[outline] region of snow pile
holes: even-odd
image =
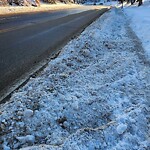
[[[145,0],[143,6],[138,7],[136,6],[137,7],[134,6],[125,8],[125,12],[129,17],[131,21],[131,26],[134,31],[137,35],[141,41],[145,50],[146,54],[149,58],[150,60],[150,1],[148,0],[146,2]]]
[[[98,149],[105,150],[139,150],[149,149],[148,136],[148,124],[149,114],[148,101],[150,97],[150,80],[149,76],[150,70],[149,65],[145,65],[143,60],[137,52],[141,47],[136,40],[138,39],[133,39],[126,22],[125,18],[120,10],[114,9],[105,14],[94,23],[87,28],[78,38],[73,40],[63,48],[62,53],[55,59],[51,61],[44,71],[39,74],[36,78],[31,78],[28,83],[13,94],[9,103],[3,104],[0,108],[0,127],[1,145],[3,149],[17,149],[22,148],[25,150],[42,150],[46,149],[53,150],[94,150]],[[34,144],[40,146],[33,146]]]

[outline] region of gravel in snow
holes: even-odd
[[[28,83],[13,94],[9,102],[0,106],[0,125],[1,147],[5,150],[13,149],[32,150],[120,150],[148,150],[150,145],[148,140],[149,136],[149,116],[150,82],[150,71],[149,64],[139,52],[143,50],[138,40],[129,27],[125,17],[120,9],[112,9],[101,17],[87,28],[79,37],[71,41],[63,48],[61,53],[56,59],[52,60],[40,75],[35,78],[31,78]]]

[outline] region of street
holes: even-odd
[[[22,15],[9,16],[5,17],[4,16],[0,17],[0,91],[4,91],[9,86],[17,79],[30,70],[33,66],[38,64],[42,60],[57,52],[59,48],[65,44],[75,35],[80,32],[94,20],[102,14],[107,10],[106,8],[101,10],[99,6],[97,10],[92,8],[90,10],[85,8],[81,9],[76,9],[51,12],[45,12]]]

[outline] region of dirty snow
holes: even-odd
[[[120,9],[113,9],[106,13],[90,26],[78,37],[67,44],[62,50],[61,54],[55,59],[49,62],[48,66],[36,77],[31,79],[24,87],[13,93],[10,101],[0,106],[0,131],[1,137],[0,141],[1,145],[4,150],[14,149],[31,150],[119,150],[146,150],[150,149],[149,140],[149,122],[150,116],[149,112],[150,86],[150,67],[148,62],[143,55],[143,49],[139,41],[129,27],[128,22]]]
[[[143,5],[139,7],[136,6],[138,5],[135,5],[125,8],[125,12],[131,21],[131,24],[130,25],[134,31],[140,39],[145,50],[146,54],[149,58],[150,60],[150,0],[145,0]]]

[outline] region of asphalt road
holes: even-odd
[[[85,8],[80,9],[76,9],[51,12],[45,12],[30,14],[26,14],[11,16],[0,16],[0,93],[5,91],[14,81],[30,70],[33,66],[37,64],[42,60],[57,52],[58,48],[62,46],[76,34],[80,32],[94,20],[102,14],[108,9],[99,9],[101,8],[95,9],[90,10]]]

